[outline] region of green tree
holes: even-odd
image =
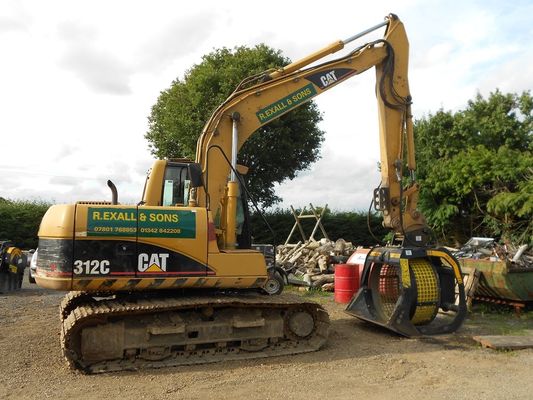
[[[277,51],[265,45],[258,45],[252,48],[238,47],[232,50],[226,48],[218,49],[204,56],[201,63],[193,66],[185,75],[183,79],[175,79],[169,88],[162,91],[149,116],[149,129],[145,136],[148,141],[151,153],[160,158],[186,157],[194,160],[196,148],[196,142],[205,124],[213,112],[232,92],[243,79],[271,68],[287,65],[290,61]],[[238,156],[238,162],[249,167],[249,171],[246,177],[248,188],[256,200],[266,208],[280,200],[274,193],[273,184],[294,178],[297,172],[306,168],[319,158],[319,148],[323,140],[324,132],[319,129],[317,125],[322,119],[317,107],[312,101],[306,104],[263,127],[245,143]]]
[[[493,236],[520,241],[530,241],[533,234],[533,161],[532,120],[533,100],[529,92],[519,94],[504,94],[497,90],[486,99],[478,94],[474,100],[469,101],[466,109],[455,113],[441,110],[434,114],[415,122],[418,173],[421,186],[420,207],[439,235],[450,242],[461,243],[470,236]]]
[[[51,205],[40,201],[31,201],[21,200],[13,201],[0,198],[0,240],[10,240],[17,246],[23,249],[37,248],[38,240],[37,234],[41,220],[44,214]]]

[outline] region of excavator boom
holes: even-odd
[[[232,196],[232,179],[227,185],[227,178],[236,166],[226,162],[233,158],[248,138],[262,126],[307,102],[351,77],[376,66],[378,99],[382,181],[380,187],[381,196],[379,204],[384,214],[384,225],[398,232],[421,231],[426,226],[423,216],[416,211],[417,187],[414,183],[410,188],[405,210],[400,207],[400,183],[398,179],[404,152],[404,137],[407,137],[408,165],[414,171],[414,149],[410,108],[411,100],[407,77],[409,45],[403,24],[396,16],[390,15],[385,22],[343,41],[335,42],[321,50],[281,69],[258,76],[254,84],[236,90],[215,112],[205,126],[197,146],[196,162],[200,164],[204,173],[205,190],[199,190],[197,196],[198,205],[209,207],[214,213],[226,216],[219,227],[223,232],[223,247],[235,248],[235,223],[232,203],[236,201]],[[364,45],[338,59],[309,67],[310,64],[342,49],[346,44],[368,32],[386,25],[385,38]]]

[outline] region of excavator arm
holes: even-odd
[[[196,161],[201,165],[204,176],[205,187],[198,190],[196,199],[199,206],[207,206],[220,220],[219,229],[222,233],[221,247],[230,249],[235,248],[236,236],[236,225],[235,220],[238,189],[235,173],[237,153],[249,137],[261,127],[300,106],[351,77],[375,67],[377,80],[376,91],[379,113],[379,132],[381,155],[381,184],[375,195],[376,208],[383,213],[384,225],[399,234],[424,231],[426,225],[423,217],[416,209],[418,188],[413,180],[407,188],[402,187],[403,154],[408,153],[407,164],[413,178],[415,166],[412,126],[410,109],[411,99],[407,77],[409,45],[403,24],[395,15],[389,15],[384,22],[346,40],[335,42],[321,50],[278,70],[267,72],[258,76],[250,83],[242,85],[216,110],[205,126],[197,145]],[[342,49],[348,43],[371,31],[386,26],[384,38],[364,45],[340,58],[309,67],[310,64]]]
[[[446,250],[428,247],[428,227],[422,214],[417,210],[418,186],[415,180],[415,162],[411,98],[408,80],[408,61],[409,45],[403,23],[392,13],[384,22],[346,40],[333,43],[325,48],[283,68],[256,76],[244,81],[216,111],[205,126],[197,145],[196,161],[201,167],[205,186],[197,189],[196,203],[211,210],[218,217],[219,247],[230,251],[236,247],[236,213],[239,191],[236,172],[238,151],[249,137],[262,126],[298,107],[353,76],[375,67],[381,161],[381,184],[374,191],[374,207],[383,214],[383,225],[394,232],[393,245],[374,247],[367,256],[362,276],[361,288],[345,310],[350,314],[407,336],[451,332],[460,326],[466,314],[466,306],[463,282],[459,264]],[[308,65],[342,49],[344,45],[381,26],[387,26],[383,39],[368,43],[340,58],[312,66]],[[451,318],[431,324],[437,317],[439,309],[450,312]],[[404,165],[408,166],[407,183],[404,183]]]

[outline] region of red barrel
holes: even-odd
[[[360,281],[359,278],[359,269],[358,265],[342,264],[338,264],[335,266],[334,283],[335,288],[334,293],[334,300],[338,303],[348,303],[359,288]]]

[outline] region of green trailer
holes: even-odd
[[[477,269],[481,273],[478,286],[475,293],[477,297],[486,297],[511,301],[528,302],[533,302],[533,266],[529,267],[520,266],[509,261],[492,261],[489,259],[477,259],[465,258],[459,260],[461,266],[463,270]]]

